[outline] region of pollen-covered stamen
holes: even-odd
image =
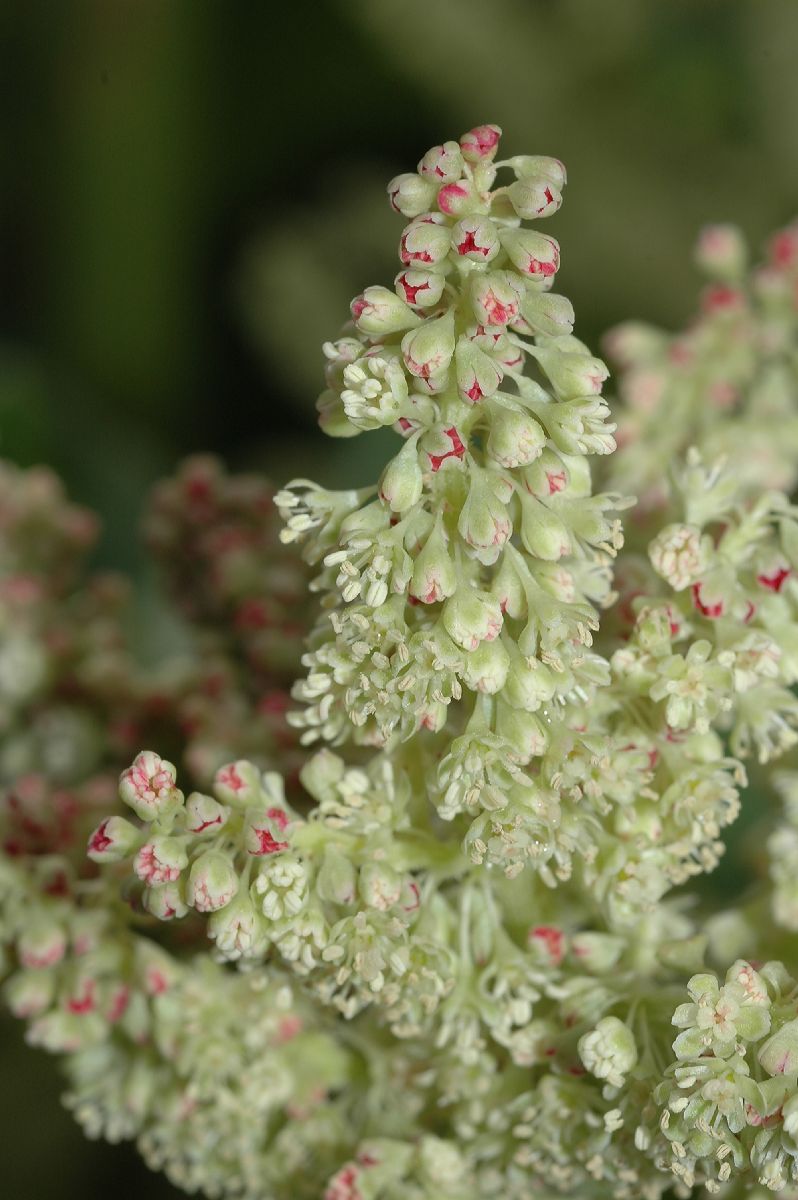
[[[445,435],[451,441],[452,449],[440,455],[428,453],[431,470],[436,473],[446,460],[452,458],[462,460],[466,452],[466,448],[462,441],[456,428],[453,426],[443,431]]]

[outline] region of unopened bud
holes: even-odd
[[[560,160],[546,156],[518,155],[509,159],[509,165],[519,179],[536,178],[542,178],[550,181],[561,191],[567,181],[567,176],[565,166]]]
[[[372,862],[364,865],[359,872],[358,889],[361,898],[367,906],[383,911],[387,911],[399,902],[402,892],[402,878],[385,862]]]
[[[426,270],[407,268],[399,273],[395,279],[395,288],[397,295],[409,305],[416,307],[430,307],[438,303],[441,297],[445,283],[444,275]]]
[[[356,325],[362,332],[371,336],[378,336],[402,331],[415,327],[420,323],[420,319],[402,299],[385,287],[371,286],[352,301],[351,310]]]
[[[457,572],[447,549],[447,543],[441,521],[438,519],[422,550],[415,560],[410,586],[410,595],[426,604],[437,603],[453,594],[457,586]]]
[[[413,437],[404,444],[398,453],[386,467],[379,484],[379,497],[395,512],[404,512],[413,507],[420,500],[423,490],[423,475],[419,461],[417,438]]]
[[[464,649],[472,651],[483,641],[491,641],[498,637],[503,623],[503,616],[498,603],[491,595],[468,588],[461,588],[447,600],[443,610],[443,625],[453,641]]]
[[[211,797],[198,792],[192,792],[186,800],[186,829],[196,837],[212,836],[220,831],[226,823],[231,811]]]
[[[439,185],[454,182],[461,177],[463,170],[463,157],[458,143],[450,140],[441,145],[432,147],[423,157],[418,164],[419,174],[434,181]]]
[[[239,760],[223,766],[217,771],[214,780],[214,791],[220,800],[236,808],[246,807],[260,796],[260,772],[254,764],[245,760]]]
[[[540,719],[534,714],[514,709],[507,703],[499,703],[496,725],[496,732],[508,741],[519,762],[528,763],[533,757],[538,757],[544,753],[548,744],[548,734]]]
[[[524,294],[523,285],[515,274],[507,271],[494,271],[484,274],[480,273],[473,275],[471,283],[471,298],[473,311],[479,324],[497,327],[504,327],[516,320],[519,315]]]
[[[655,571],[676,591],[682,591],[698,579],[706,568],[708,555],[711,551],[711,541],[701,535],[701,530],[695,526],[684,524],[670,524],[660,531],[649,545],[649,557]]]
[[[565,297],[553,293],[537,292],[529,292],[521,305],[522,316],[534,333],[552,337],[572,334],[574,321],[574,312],[570,301]]]
[[[139,850],[133,862],[134,871],[138,878],[149,885],[157,885],[177,880],[188,861],[184,843],[179,839],[171,837],[156,837],[148,841]]]
[[[131,766],[121,774],[119,784],[119,796],[143,821],[150,821],[170,815],[182,804],[183,795],[176,786],[176,768],[152,751],[142,751]]]
[[[531,554],[548,561],[555,561],[571,552],[571,540],[569,532],[560,517],[538,500],[535,496],[519,493],[522,510],[521,538],[524,545]]]
[[[546,218],[557,212],[562,203],[561,192],[554,182],[542,176],[531,176],[515,180],[507,189],[507,194],[514,210],[520,218],[533,220]]]
[[[505,686],[510,662],[509,655],[500,638],[490,642],[484,641],[466,657],[463,680],[470,689],[488,695],[495,695]]]
[[[424,321],[420,327],[406,334],[402,340],[401,347],[406,367],[414,375],[423,379],[439,376],[447,371],[454,355],[455,343],[454,317],[452,312],[447,312],[441,317]]]
[[[66,951],[67,940],[62,925],[43,915],[33,918],[20,935],[17,941],[17,955],[23,966],[33,969],[41,969],[54,966],[62,960]]]
[[[473,210],[479,203],[479,197],[472,183],[462,179],[458,181],[447,184],[440,188],[437,198],[438,209],[447,216],[459,217]]]
[[[387,189],[391,205],[395,211],[409,218],[421,215],[429,210],[433,204],[437,188],[436,183],[415,173],[400,174],[389,182]]]
[[[183,892],[182,881],[172,881],[164,884],[146,888],[143,895],[143,902],[145,909],[158,919],[163,921],[183,918],[188,911]]]
[[[512,262],[519,272],[534,278],[548,278],[555,274],[560,264],[560,251],[558,243],[552,238],[540,234],[532,230],[522,229],[504,229],[500,235],[502,244]]]
[[[512,533],[512,524],[507,507],[496,497],[489,472],[474,472],[471,479],[469,490],[458,521],[458,531],[463,539],[474,551],[477,558],[488,566],[495,562]]]
[[[196,859],[192,866],[188,882],[187,898],[189,903],[200,912],[213,912],[226,906],[237,893],[239,884],[238,876],[231,861],[225,854],[215,851],[207,851]]]
[[[114,816],[102,821],[92,834],[87,845],[87,856],[95,862],[119,862],[129,856],[140,844],[143,836],[140,830],[122,817]]]
[[[519,654],[513,661],[508,674],[506,689],[506,697],[509,703],[527,712],[535,712],[552,698],[556,689],[556,680],[551,669],[535,657],[526,657]]]
[[[486,124],[475,127],[461,136],[459,144],[464,160],[473,164],[492,161],[496,154],[502,131],[499,126],[492,124]]]
[[[540,456],[546,443],[546,435],[541,425],[531,414],[497,405],[492,410],[493,417],[486,448],[488,457],[503,467],[508,469],[531,464]]]
[[[261,857],[279,853],[288,849],[289,842],[283,838],[290,822],[288,815],[282,807],[273,806],[268,808],[251,810],[246,815],[244,826],[244,844],[250,856]]]
[[[735,281],[745,272],[747,261],[747,248],[744,239],[738,227],[728,224],[718,224],[705,227],[700,233],[696,247],[695,256],[698,266],[717,279],[725,281]]]
[[[498,363],[466,337],[461,336],[457,341],[455,359],[458,390],[462,398],[472,403],[477,403],[487,396],[493,395],[502,382],[504,373]]]
[[[15,973],[5,986],[4,997],[9,1009],[14,1016],[20,1019],[28,1019],[39,1016],[50,1008],[54,998],[56,978],[55,973],[44,970],[26,970]]]
[[[591,395],[598,395],[609,373],[605,364],[599,359],[585,354],[562,352],[556,349],[544,349],[538,351],[535,356],[552,384],[558,399],[562,400]]]
[[[477,262],[484,263],[490,262],[498,253],[501,247],[497,226],[486,216],[472,215],[459,220],[451,230],[451,248],[458,257]]]
[[[787,1022],[764,1042],[758,1053],[758,1061],[770,1076],[798,1074],[798,1018]]]
[[[443,216],[429,214],[411,222],[403,232],[400,242],[399,256],[402,263],[415,268],[429,268],[445,259],[450,249],[450,229]]]

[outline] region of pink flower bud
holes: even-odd
[[[423,490],[423,475],[419,461],[417,438],[411,438],[388,464],[381,478],[378,491],[381,499],[395,512],[402,513],[413,507],[420,500]]]
[[[409,305],[416,307],[429,307],[437,304],[441,297],[445,284],[445,277],[441,274],[437,274],[430,271],[417,269],[405,269],[398,274],[395,279],[395,288],[397,295]]]
[[[523,318],[534,333],[552,337],[572,334],[574,320],[573,307],[567,298],[551,293],[533,292],[526,295],[521,308]]]
[[[33,918],[20,935],[17,941],[17,955],[23,966],[32,969],[41,969],[54,966],[62,960],[66,951],[67,941],[65,932],[59,924],[48,917],[43,915]]]
[[[500,366],[482,350],[467,338],[461,336],[457,342],[455,354],[456,373],[459,394],[464,399],[475,404],[487,396],[492,396],[501,384],[504,374]]]
[[[745,242],[739,229],[735,226],[718,224],[705,227],[700,233],[695,252],[697,264],[708,273],[720,279],[737,279],[744,271],[746,266],[747,252]]]
[[[442,618],[444,627],[454,642],[465,650],[474,651],[482,641],[492,641],[499,636],[503,622],[503,615],[497,601],[486,593],[466,588],[461,588],[447,600],[444,606]]]
[[[450,249],[450,230],[443,217],[437,214],[429,214],[416,219],[407,226],[400,239],[399,257],[403,264],[416,268],[431,267],[445,259]]]
[[[605,364],[599,359],[586,354],[565,352],[555,349],[543,349],[536,352],[536,357],[541,367],[548,377],[559,399],[565,400],[583,396],[599,394],[609,373]]]
[[[174,881],[178,879],[182,870],[189,863],[183,842],[176,838],[166,837],[156,837],[144,844],[134,858],[134,871],[138,878],[149,885],[156,885]]]
[[[402,340],[401,347],[406,367],[413,375],[425,379],[440,375],[449,368],[455,350],[454,316],[450,311],[438,318],[425,320],[420,327],[407,333]]]
[[[232,862],[228,856],[220,852],[211,850],[200,855],[193,863],[189,877],[187,895],[188,903],[201,912],[213,912],[226,906],[238,892],[239,880]]]
[[[186,830],[196,837],[212,836],[219,832],[226,824],[231,811],[211,797],[198,792],[192,792],[186,800]]]
[[[290,822],[285,810],[276,806],[272,806],[266,809],[254,810],[247,814],[244,826],[244,842],[248,853],[252,856],[260,857],[275,854],[288,849],[289,843],[282,838]]]
[[[436,427],[426,432],[419,443],[422,453],[426,455],[430,470],[435,473],[442,469],[446,469],[454,465],[462,465],[467,453],[467,447],[463,442],[456,427],[452,426],[447,428]]]
[[[376,286],[366,288],[365,292],[352,301],[351,309],[356,325],[362,332],[371,336],[379,336],[412,328],[419,324],[420,319],[405,302],[387,288]]]
[[[416,558],[410,585],[410,595],[425,604],[437,603],[453,594],[457,586],[457,575],[454,564],[448,552],[442,522],[438,520],[423,548]]]
[[[571,540],[567,529],[561,518],[534,496],[519,492],[522,511],[521,540],[529,553],[544,560],[555,561],[571,553]]]
[[[41,1015],[51,1007],[55,993],[56,978],[55,973],[40,969],[18,971],[6,984],[4,998],[12,1014],[19,1019],[30,1019]]]
[[[468,494],[462,508],[458,522],[458,531],[467,545],[473,549],[479,561],[489,565],[495,562],[512,533],[512,524],[507,508],[497,497],[492,476],[487,472],[473,472]]]
[[[472,690],[488,695],[498,694],[505,685],[510,661],[509,655],[500,639],[489,642],[483,642],[467,656],[463,676],[466,686]]]
[[[502,245],[514,266],[523,274],[536,278],[547,278],[553,276],[560,267],[560,251],[558,243],[552,238],[540,234],[532,230],[520,229],[505,229],[500,235]]]
[[[516,214],[523,219],[543,219],[557,212],[562,203],[562,195],[556,184],[544,177],[532,177],[519,179],[508,186],[507,195]]]
[[[556,679],[551,669],[535,657],[526,657],[519,654],[513,661],[508,674],[505,696],[511,705],[527,712],[535,712],[552,698],[556,689]]]
[[[214,791],[220,800],[237,808],[244,808],[260,797],[261,773],[255,765],[245,760],[239,760],[223,766],[217,771],[214,780]]]
[[[565,936],[561,928],[547,925],[541,925],[532,928],[529,932],[528,938],[530,946],[534,948],[542,960],[548,965],[554,967],[559,966],[564,956],[566,947]]]
[[[780,270],[791,270],[798,266],[798,222],[793,224],[778,232],[771,240],[769,247],[769,255],[771,264]]]
[[[122,817],[113,816],[103,820],[91,835],[87,847],[87,856],[95,862],[118,862],[127,857],[141,843],[142,833]]]
[[[485,274],[477,274],[472,277],[471,286],[472,307],[477,321],[481,325],[503,327],[517,320],[524,295],[523,286],[512,273],[504,271],[496,271]]]
[[[459,217],[473,209],[478,202],[478,198],[472,184],[466,180],[459,181],[447,184],[440,188],[437,198],[438,209],[447,216]]]
[[[759,1049],[757,1058],[769,1076],[787,1075],[793,1076],[798,1073],[798,1018],[788,1021],[772,1034]]]
[[[121,773],[119,785],[120,798],[144,821],[151,821],[175,811],[183,802],[183,795],[176,787],[176,770],[173,764],[161,759],[159,755],[149,750],[139,754],[130,768]]]
[[[400,174],[389,182],[387,189],[391,205],[394,210],[409,218],[421,215],[429,210],[433,204],[437,188],[437,182],[414,173]]]
[[[460,148],[464,159],[471,164],[492,161],[496,154],[502,132],[499,126],[491,124],[477,126],[460,137]]]
[[[145,909],[158,919],[163,921],[183,918],[188,910],[183,893],[182,881],[171,881],[166,883],[151,886],[146,888],[143,895],[143,902]]]
[[[364,865],[360,871],[358,885],[359,894],[366,906],[382,911],[388,911],[398,903],[402,894],[402,879],[388,864],[381,862],[372,862]]]
[[[508,469],[531,464],[540,456],[546,443],[546,434],[539,422],[527,412],[495,406],[486,449],[488,458]]]
[[[463,218],[453,226],[450,236],[452,251],[460,258],[483,263],[491,261],[499,252],[501,245],[495,224],[488,217],[472,215]]]
[[[566,168],[560,160],[546,156],[519,155],[509,159],[509,165],[519,179],[535,178],[548,180],[552,183],[561,191],[567,181]]]
[[[499,701],[497,711],[496,732],[508,741],[519,762],[528,763],[531,759],[541,756],[547,749],[549,738],[546,728],[537,715],[512,708],[509,704]]]
[[[463,157],[457,143],[453,141],[448,141],[442,145],[433,147],[423,156],[418,165],[419,174],[436,182],[440,185],[454,182],[461,177],[463,170]]]

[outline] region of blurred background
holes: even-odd
[[[432,0],[323,0],[281,7],[248,0],[1,0],[0,31],[0,454],[24,465],[45,461],[61,472],[74,499],[98,509],[105,529],[97,560],[145,580],[136,527],[147,488],[188,452],[213,449],[232,466],[261,469],[278,481],[299,472],[329,483],[372,481],[378,469],[379,438],[326,442],[316,433],[314,404],[321,378],[320,342],[337,334],[351,297],[367,284],[392,280],[401,221],[386,205],[385,182],[415,164],[427,148],[484,121],[502,125],[508,153],[548,153],[564,160],[570,173],[565,205],[549,226],[564,248],[559,287],[575,301],[578,334],[593,345],[611,324],[630,315],[677,327],[692,313],[697,283],[689,255],[697,229],[708,220],[737,221],[756,245],[798,211],[798,7],[793,0]],[[58,1105],[57,1070],[44,1055],[25,1051],[15,1028],[0,1026],[0,1181],[6,1194],[28,1200],[101,1195],[177,1195],[143,1170],[131,1151],[87,1145]]]

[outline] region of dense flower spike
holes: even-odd
[[[28,1024],[29,1041],[66,1057],[70,1105],[90,1136],[136,1139],[147,1162],[188,1192],[247,1200],[469,1200],[473,1197],[659,1200],[667,1195],[795,1196],[798,1189],[798,984],[779,959],[793,957],[798,917],[798,776],[790,759],[773,775],[784,809],[767,842],[769,869],[733,909],[707,919],[698,901],[669,891],[716,867],[743,800],[746,758],[763,774],[798,743],[798,511],[778,486],[790,487],[797,236],[786,230],[749,292],[741,238],[723,226],[703,234],[698,257],[715,280],[699,323],[673,342],[636,326],[613,339],[634,368],[638,420],[622,418],[629,448],[607,474],[643,492],[613,581],[611,562],[622,546],[618,493],[593,495],[588,458],[614,450],[603,363],[573,336],[571,304],[549,290],[560,262],[557,242],[522,222],[552,215],[561,205],[566,171],[553,157],[499,157],[500,129],[485,124],[434,148],[388,188],[391,206],[406,218],[394,288],[369,286],[352,302],[352,323],[326,348],[328,389],[318,402],[322,426],[335,437],[391,426],[403,441],[372,487],[333,493],[302,479],[280,492],[284,550],[274,548],[272,496],[260,481],[227,479],[213,460],[194,459],[158,491],[148,528],[203,652],[223,667],[213,687],[196,664],[170,694],[163,748],[118,761],[99,722],[100,748],[66,791],[48,771],[15,779],[16,737],[52,686],[45,625],[27,624],[18,576],[6,587],[13,640],[0,691],[12,714],[6,804],[0,865],[0,936],[9,1009]],[[293,723],[313,750],[301,762],[290,739],[250,721],[264,687],[281,698],[303,584],[294,544],[316,569],[323,613],[311,635]],[[655,458],[645,412],[666,397],[672,412]],[[89,773],[117,764],[121,810]],[[16,563],[25,547],[0,526],[0,562]],[[46,544],[54,562],[70,561],[59,535]],[[661,478],[663,445],[675,451],[670,477]],[[717,398],[733,377],[735,413]],[[44,764],[53,735],[35,743]]]

